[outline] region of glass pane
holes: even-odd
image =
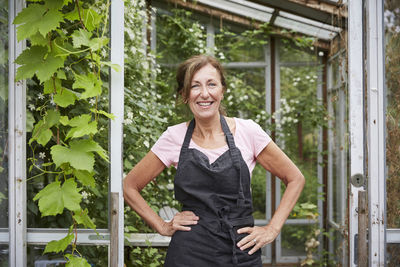
[[[52,267],[65,266],[66,258],[61,254],[53,253],[49,253],[43,254],[45,246],[33,245],[29,245],[27,251],[27,267]],[[108,246],[77,246],[75,253],[77,255],[83,255],[83,256],[91,266],[108,266]],[[72,253],[72,250],[69,246],[65,252],[69,254]]]
[[[159,8],[157,9],[156,28],[156,50],[158,54],[159,63],[177,64],[196,54],[204,54],[206,51],[206,28],[198,21],[192,20],[192,12],[181,9],[164,10]]]
[[[295,48],[297,47],[288,39],[280,39],[279,45],[278,46],[279,56],[279,60],[281,63],[290,62],[317,62],[318,58],[316,51],[306,51]]]
[[[387,177],[386,185],[387,193],[387,228],[400,228],[400,194],[398,194],[398,188],[400,188],[400,152],[399,154],[400,141],[400,79],[400,2],[386,0],[384,14],[385,20],[385,66],[387,99],[386,120],[386,155]]]
[[[0,228],[0,232],[8,232],[8,158],[8,103],[8,1],[4,0],[0,0]],[[0,244],[0,267],[8,266],[8,244]]]
[[[284,225],[284,226],[281,232],[281,241],[282,239],[281,248],[281,257],[288,256],[306,256],[305,245],[307,241],[307,237],[315,231],[315,225]]]
[[[329,266],[346,266],[347,251],[347,239],[342,236],[344,235],[340,232],[335,230],[331,230],[329,234],[329,244],[330,248],[329,249],[328,260]]]
[[[281,96],[280,107],[274,114],[277,130],[278,140],[286,154],[292,159],[302,172],[306,179],[305,187],[298,202],[314,204],[316,209],[318,196],[317,191],[318,186],[317,163],[318,153],[318,143],[319,129],[325,122],[326,113],[322,104],[317,98],[317,78],[318,67],[303,67],[281,67]],[[298,218],[300,212],[292,212],[291,218]],[[285,187],[282,182],[282,194]]]
[[[399,266],[400,260],[400,244],[387,244],[387,261],[386,263],[388,267],[395,267]]]
[[[221,59],[225,59],[229,62],[242,62],[265,61],[264,44],[266,44],[267,35],[264,39],[257,35],[263,35],[262,31],[247,30],[243,28],[240,28],[227,24],[222,28],[217,28],[215,38],[215,45],[218,55]]]

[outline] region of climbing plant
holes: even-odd
[[[36,184],[36,188],[41,189],[32,199],[37,202],[41,216],[57,218],[62,215],[66,223],[70,225],[67,235],[62,239],[49,242],[44,249],[44,253],[63,253],[68,266],[91,266],[77,248],[77,227],[96,229],[95,221],[91,217],[87,206],[84,201],[87,197],[87,191],[99,191],[97,183],[102,184],[96,177],[98,166],[108,161],[107,152],[104,148],[102,129],[112,115],[106,112],[105,105],[101,103],[108,90],[104,81],[107,77],[108,66],[119,69],[107,61],[108,49],[107,27],[109,2],[69,0],[46,0],[44,1],[29,1],[26,7],[16,17],[13,23],[17,25],[17,41],[27,40],[27,47],[15,61],[19,66],[16,76],[16,81],[27,80],[28,100],[27,128],[29,139],[28,144],[31,149],[28,160],[28,181]],[[30,211],[35,211],[31,204]]]

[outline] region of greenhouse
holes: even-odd
[[[395,0],[195,0],[103,0],[0,0],[0,267],[91,266],[163,266],[171,237],[158,234],[124,200],[123,180],[137,163],[146,155],[169,126],[191,120],[193,116],[189,108],[176,98],[176,75],[179,64],[194,55],[208,54],[220,61],[226,73],[226,87],[221,102],[229,117],[251,119],[260,126],[297,166],[305,177],[304,189],[276,239],[261,248],[262,266],[400,266],[400,41],[400,2]],[[255,226],[266,226],[277,211],[286,187],[284,182],[257,163],[251,175],[252,214]],[[165,221],[170,221],[183,206],[174,196],[175,167],[166,169],[142,189],[141,194],[153,210]]]

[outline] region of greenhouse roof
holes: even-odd
[[[335,1],[297,0],[254,0],[250,1],[246,0],[197,0],[195,5],[200,5],[205,7],[219,10],[242,17],[254,20],[263,23],[269,23],[270,25],[317,38],[321,40],[328,41],[332,40],[342,29],[346,24],[347,12],[342,8],[345,1],[339,0]],[[190,4],[186,1],[184,5],[190,8]],[[181,0],[172,0],[172,2],[179,3]]]

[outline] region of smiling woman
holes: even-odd
[[[253,267],[262,265],[260,248],[273,241],[277,236],[300,194],[304,185],[304,178],[298,169],[292,162],[274,143],[258,124],[250,120],[225,117],[221,103],[226,87],[224,72],[219,62],[211,56],[199,55],[189,59],[179,66],[177,74],[177,95],[189,106],[194,118],[190,123],[185,122],[169,127],[161,136],[148,154],[129,172],[124,182],[124,200],[155,230],[162,235],[172,236],[165,262],[166,267],[193,266],[230,266]],[[251,174],[256,162],[284,182],[287,188],[278,208],[268,225],[262,227],[254,226],[252,199],[250,187]],[[182,211],[177,213],[171,221],[163,221],[149,206],[140,195],[140,191],[166,167],[175,166],[177,170],[174,182],[175,197],[182,205]]]

